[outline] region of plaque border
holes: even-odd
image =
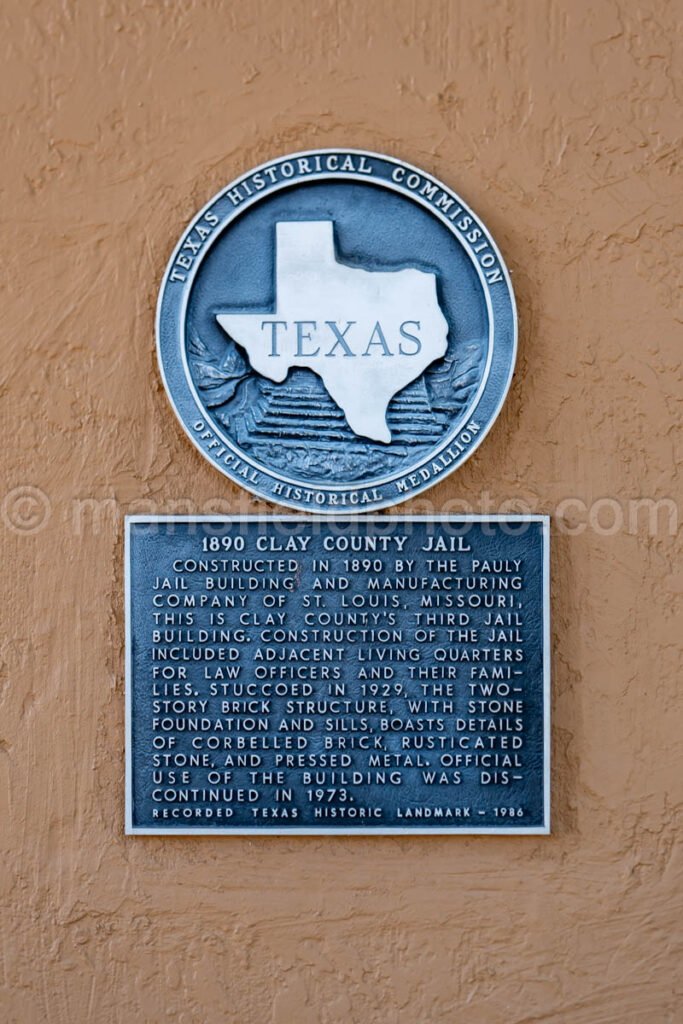
[[[202,515],[172,515],[154,514],[126,515],[124,519],[124,607],[125,629],[125,836],[334,836],[371,836],[488,835],[492,836],[521,835],[551,835],[551,645],[550,618],[550,516],[546,514],[386,515],[341,515],[321,517],[309,514],[268,514]],[[132,643],[131,604],[130,531],[134,524],[200,523],[205,522],[229,523],[236,520],[243,522],[266,522],[270,521],[305,522],[322,525],[333,521],[354,522],[419,522],[486,523],[490,522],[537,523],[542,524],[543,684],[543,824],[539,826],[487,828],[464,827],[456,828],[306,827],[204,828],[150,828],[133,825],[132,759]]]

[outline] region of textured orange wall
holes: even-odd
[[[681,672],[681,576],[667,506],[652,529],[645,518],[612,530],[580,529],[585,516],[559,502],[676,498],[681,349],[673,302],[681,261],[676,171],[681,61],[675,50],[681,5],[660,0],[250,2],[6,0],[0,13],[4,282],[2,367],[4,474],[2,511],[4,616],[0,724],[3,1022],[31,1023],[232,1022],[239,1024],[660,1024],[680,1019],[681,852],[674,847],[673,818],[680,795],[681,745],[673,714]],[[121,513],[155,511],[265,510],[214,471],[184,438],[162,390],[154,359],[153,312],[160,276],[181,229],[198,207],[237,173],[284,151],[338,144],[385,151],[425,167],[459,191],[489,224],[512,270],[521,314],[520,360],[511,395],[493,433],[466,466],[402,512],[463,498],[476,510],[514,497],[553,514],[554,834],[549,838],[126,838],[123,834],[123,650]],[[597,506],[609,528],[616,508]]]

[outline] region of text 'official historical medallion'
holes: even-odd
[[[185,431],[206,457],[226,475],[259,496],[296,509],[329,514],[377,509],[396,504],[432,485],[463,462],[482,441],[499,412],[510,383],[516,353],[516,313],[506,267],[487,229],[458,196],[431,176],[390,157],[350,150],[324,150],[286,156],[246,173],[215,196],[185,231],[169,263],[159,298],[157,328],[159,359],[166,388]]]

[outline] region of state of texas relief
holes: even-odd
[[[446,354],[448,325],[438,303],[435,275],[414,268],[376,273],[338,263],[334,246],[333,221],[278,222],[276,226],[276,305],[274,313],[218,313],[217,321],[230,337],[246,351],[252,369],[275,383],[283,382],[293,367],[305,367],[317,373],[334,402],[341,408],[354,434],[387,443],[392,440],[386,417],[391,398],[419,376],[435,360]]]

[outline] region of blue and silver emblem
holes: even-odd
[[[391,157],[353,150],[320,150],[285,156],[250,171],[219,192],[187,227],[167,267],[157,307],[157,344],[162,375],[174,409],[193,443],[225,475],[263,498],[296,509],[327,514],[378,509],[397,504],[432,486],[466,460],[485,437],[501,408],[511,380],[516,352],[516,315],[511,283],[500,253],[485,226],[455,193],[430,175]]]

